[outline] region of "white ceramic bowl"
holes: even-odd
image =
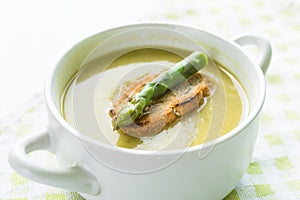
[[[49,119],[48,127],[39,133],[22,141],[12,149],[9,155],[9,162],[16,172],[27,178],[38,182],[72,191],[78,192],[87,199],[95,199],[116,200],[125,199],[136,200],[169,199],[176,200],[220,199],[226,196],[236,185],[243,175],[250,162],[259,127],[259,116],[265,99],[265,82],[264,75],[269,65],[271,57],[271,50],[270,43],[265,39],[257,36],[249,35],[240,36],[235,41],[229,41],[202,30],[186,26],[170,24],[135,24],[104,31],[81,41],[66,53],[51,73],[46,83],[45,96]],[[249,115],[236,128],[227,134],[213,141],[183,150],[174,150],[151,153],[142,151],[121,149],[114,146],[96,141],[80,134],[63,119],[60,112],[60,103],[61,95],[65,86],[90,51],[100,42],[115,34],[134,29],[147,30],[141,35],[138,30],[134,37],[138,38],[142,37],[146,38],[149,44],[166,41],[171,46],[176,44],[167,40],[169,38],[165,31],[176,31],[192,38],[203,46],[215,60],[227,67],[242,83],[248,96],[249,104]],[[39,150],[47,150],[53,152],[61,163],[58,167],[52,166],[44,167],[30,160],[26,154]],[[252,45],[259,47],[261,57],[255,63],[248,57],[241,46]],[[164,29],[161,33],[147,31],[151,29]],[[111,44],[111,49],[119,47],[115,44]],[[201,152],[209,152],[202,157]],[[132,39],[131,45],[135,45],[134,39]]]

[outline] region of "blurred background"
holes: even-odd
[[[54,68],[61,56],[70,48],[79,41],[93,34],[112,27],[133,23],[146,22],[170,22],[194,26],[208,31],[230,40],[242,34],[249,33],[263,36],[271,41],[273,49],[273,56],[270,68],[266,76],[267,84],[267,96],[262,115],[260,132],[252,161],[247,172],[236,188],[226,199],[300,199],[300,60],[300,2],[296,0],[247,0],[243,1],[227,0],[167,0],[163,1],[155,0],[148,1],[136,0],[128,0],[124,1],[110,0],[64,1],[12,0],[10,1],[0,1],[0,56],[1,60],[0,73],[0,199],[81,199],[78,194],[46,186],[29,181],[17,175],[9,166],[7,162],[7,155],[10,148],[19,140],[43,128],[47,122],[43,99],[43,88],[47,73]]]

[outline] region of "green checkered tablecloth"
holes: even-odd
[[[259,0],[248,1],[222,0],[197,1],[193,0],[174,1],[168,0],[161,4],[158,9],[139,19],[141,21],[168,21],[196,26],[230,39],[243,33],[253,33],[266,37],[271,41],[273,48],[273,57],[270,68],[266,76],[267,84],[267,97],[263,110],[260,129],[252,161],[246,173],[236,187],[225,199],[230,200],[274,199],[291,200],[300,199],[300,88],[300,2],[288,0],[263,1]],[[9,166],[7,160],[8,151],[19,139],[32,134],[44,127],[47,122],[43,100],[39,98],[23,113],[18,113],[18,117],[0,130],[0,199],[10,200],[45,199],[49,200],[82,199],[78,194],[39,184],[20,177]],[[255,50],[249,49],[251,55],[255,55]]]

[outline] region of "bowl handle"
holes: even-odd
[[[265,75],[267,71],[268,70],[272,55],[272,50],[270,42],[266,39],[262,37],[254,35],[243,35],[233,40],[242,47],[244,46],[251,45],[257,46],[260,51],[260,57],[257,63],[258,63],[262,70]]]
[[[31,137],[27,138],[17,145],[10,151],[8,159],[10,164],[13,169],[21,175],[29,179],[45,184],[66,189],[72,191],[80,192],[85,193],[91,195],[96,195],[100,194],[100,186],[97,180],[93,174],[85,167],[78,164],[72,167],[65,167],[59,166],[57,167],[48,166],[50,167],[40,166],[29,159],[27,155],[28,153],[40,150],[46,150],[50,152],[54,152],[53,145],[51,143],[50,137],[47,130],[44,130]]]

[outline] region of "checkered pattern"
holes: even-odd
[[[159,8],[140,20],[169,21],[182,23],[200,27],[227,38],[232,38],[242,33],[254,33],[269,38],[273,47],[273,58],[270,69],[266,77],[268,85],[266,102],[262,113],[261,126],[252,161],[245,175],[235,188],[225,199],[230,200],[265,200],[286,199],[293,200],[300,199],[300,98],[300,59],[299,55],[300,49],[300,4],[296,1],[286,1],[282,0],[266,1],[255,0],[251,1],[219,0],[200,1],[192,0],[175,1],[167,0]],[[71,193],[55,188],[39,184],[25,179],[16,174],[8,165],[7,156],[9,149],[14,145],[16,141],[41,129],[46,125],[46,119],[43,100],[39,100],[18,118],[0,131],[0,200],[36,200],[45,199],[49,200],[84,199],[76,193]],[[248,49],[250,56],[255,57],[256,51],[252,49]]]
[[[84,200],[79,194],[64,191],[61,189],[51,187],[33,182],[26,179],[20,176],[13,171],[10,167],[7,160],[8,153],[15,143],[19,139],[34,133],[46,126],[47,119],[43,101],[41,99],[37,99],[35,103],[20,117],[13,121],[7,126],[0,130],[0,200],[68,200],[66,199],[75,200]],[[43,162],[46,162],[50,155],[44,152],[42,158],[44,158]],[[31,155],[33,157],[39,155]],[[41,151],[40,155],[43,153]]]

